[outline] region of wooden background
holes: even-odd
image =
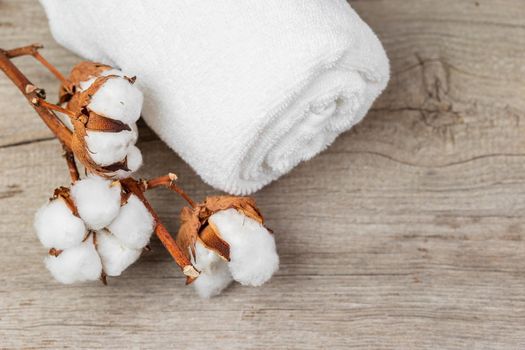
[[[350,2],[380,36],[391,59],[393,77],[388,89],[361,124],[339,138],[330,149],[255,195],[276,234],[282,265],[272,282],[258,289],[234,286],[219,297],[208,301],[198,299],[190,288],[185,288],[181,274],[156,240],[153,251],[119,278],[111,278],[108,288],[96,283],[63,287],[52,280],[41,262],[45,254],[32,229],[32,215],[56,186],[69,183],[60,147],[8,80],[0,76],[0,348],[68,348],[293,349],[525,349],[525,0],[356,0]],[[0,0],[0,47],[9,48],[35,42],[46,44],[45,55],[65,73],[79,59],[54,43],[47,28],[43,11],[36,0]],[[199,199],[213,192],[193,172],[143,125],[140,144],[147,161],[143,177],[177,171],[184,186]],[[161,189],[150,197],[173,232],[181,202]],[[56,82],[29,58],[17,61],[33,80],[52,92]]]

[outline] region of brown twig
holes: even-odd
[[[27,55],[31,55],[37,60],[55,76],[70,93],[71,91],[71,84],[68,79],[64,77],[60,71],[46,60],[38,51],[40,49],[44,46],[40,44],[33,44],[28,46],[27,46],[6,51],[5,52],[8,58],[14,58]]]
[[[27,55],[32,55],[32,51],[37,51],[38,49],[43,48],[42,44],[35,43],[27,46],[13,49],[9,50],[4,50],[5,54],[10,58],[14,58]]]
[[[59,112],[68,116],[72,118],[75,118],[76,116],[74,112],[70,110],[57,105],[49,102],[41,98],[36,98],[31,101],[34,104],[39,105],[53,111]]]
[[[0,49],[0,68],[22,93],[26,98],[44,122],[66,148],[71,149],[72,137],[72,133],[56,116],[56,115],[47,108],[41,105],[33,104],[32,101],[45,98],[45,91],[36,87],[27,78],[10,60],[8,53],[16,50],[7,51]]]
[[[20,90],[44,122],[60,141],[66,152],[66,159],[73,183],[79,179],[79,175],[71,148],[72,133],[56,116],[50,109],[54,109],[66,114],[71,115],[70,111],[61,108],[58,106],[51,104],[44,100],[45,96],[44,90],[38,88],[31,83],[27,78],[10,60],[10,58],[18,57],[23,55],[32,54],[31,52],[36,52],[37,48],[42,47],[35,44],[33,45],[7,51],[0,49],[0,67],[2,70]],[[53,106],[58,108],[50,108]]]
[[[159,187],[165,187],[179,194],[191,207],[195,207],[195,203],[187,193],[181,188],[173,183],[177,178],[176,174],[170,173],[166,175],[146,181],[144,183],[145,190],[147,190]]]
[[[73,152],[65,147],[64,148],[64,152],[65,150],[64,156],[66,160],[72,183],[74,183],[80,179],[80,177]]]
[[[155,229],[155,233],[173,258],[180,267],[185,275],[192,279],[198,278],[199,272],[194,267],[186,256],[182,251],[160,220],[160,218],[144,195],[144,190],[141,183],[131,178],[121,180],[122,187],[133,193],[141,200],[155,220],[156,225]]]

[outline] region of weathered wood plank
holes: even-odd
[[[32,214],[54,187],[68,182],[60,147],[36,116],[5,78],[0,78],[0,214],[0,348],[170,348],[215,349],[267,348],[334,349],[521,349],[525,347],[525,125],[525,16],[525,3],[520,0],[474,1],[380,0],[350,2],[380,35],[392,60],[393,82],[363,123],[339,138],[330,149],[255,195],[271,226],[275,230],[282,262],[278,275],[266,286],[256,289],[234,286],[218,298],[206,302],[196,298],[157,241],[152,252],[106,288],[96,284],[63,287],[53,282],[41,262],[45,253],[32,231]],[[64,72],[78,59],[53,43],[37,1],[0,1],[0,47],[12,47],[38,41],[47,45],[46,56]],[[147,160],[142,176],[152,176],[176,170],[183,185],[198,198],[214,192],[146,128],[142,126],[140,146]],[[160,190],[151,194],[152,201],[173,232],[177,227],[176,217],[181,204],[170,193]],[[54,88],[53,79],[29,60],[22,60],[22,68],[51,92]]]

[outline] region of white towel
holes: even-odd
[[[234,194],[249,194],[286,173],[300,162],[311,158],[332,143],[337,136],[361,120],[375,99],[386,86],[389,76],[389,63],[382,46],[373,32],[344,0],[179,0],[175,1],[139,0],[41,0],[48,15],[53,35],[60,44],[87,58],[116,66],[135,75],[145,97],[143,116],[149,126],[197,172],[210,185]]]

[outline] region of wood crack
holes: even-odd
[[[53,136],[49,136],[51,137],[46,137],[29,140],[26,140],[17,142],[9,143],[4,145],[0,145],[0,149],[12,148],[15,147],[28,145],[36,143],[44,142],[53,140],[57,139]]]

